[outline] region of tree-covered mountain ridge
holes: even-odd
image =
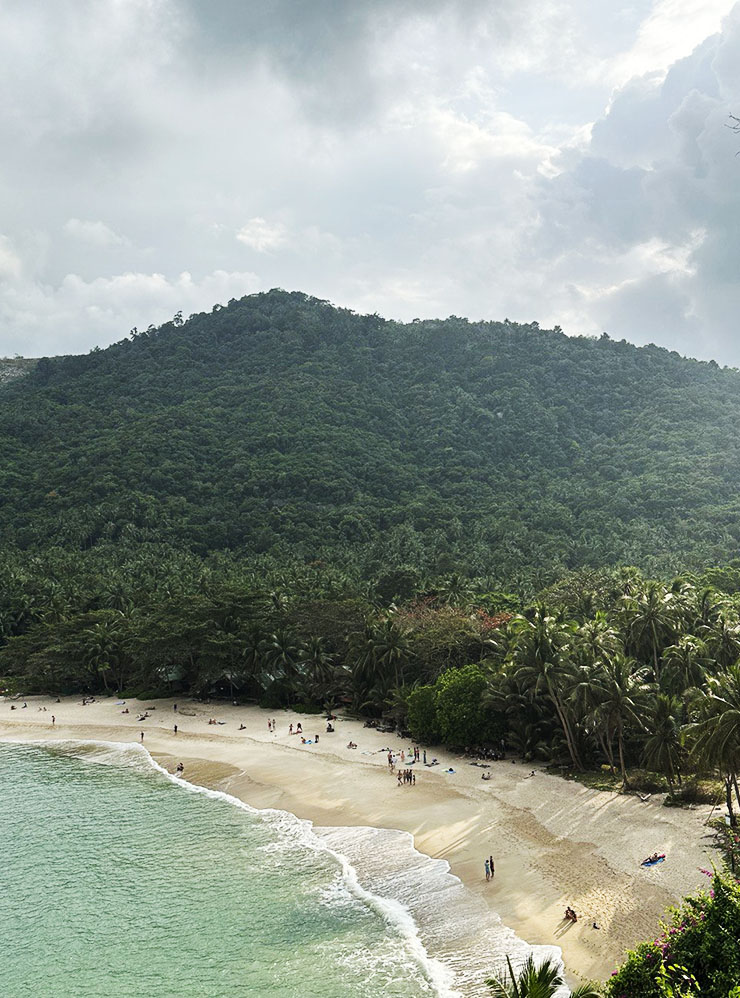
[[[7,382],[0,396],[0,440],[5,458],[0,471],[0,526],[5,542],[28,549],[51,544],[80,548],[123,539],[161,540],[205,553],[221,549],[309,561],[362,561],[368,571],[392,564],[436,572],[462,571],[510,582],[526,576],[543,583],[566,568],[628,563],[665,574],[735,557],[740,533],[740,374],[650,345],[642,348],[608,338],[569,337],[559,331],[508,322],[473,322],[457,317],[404,324],[342,309],[300,293],[277,290],[243,298],[182,321],[181,317],[85,355],[41,359],[22,377]]]

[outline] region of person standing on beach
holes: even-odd
[[[494,861],[492,856],[489,856],[489,861],[491,877],[493,878],[495,875],[495,866]]]
[[[144,733],[142,730],[140,733],[140,739],[143,744],[144,738]]]
[[[174,734],[177,735],[178,731],[178,726],[176,723],[174,726]]]
[[[51,720],[52,720],[52,724],[54,727],[55,723],[55,717],[53,714]]]
[[[178,707],[177,703],[174,703],[173,706],[173,711],[176,713],[178,709]]]
[[[487,858],[484,865],[485,869],[485,877],[487,882],[491,881],[490,880],[490,870],[489,861]]]
[[[426,750],[423,750],[423,762],[425,766],[427,762],[427,757]]]

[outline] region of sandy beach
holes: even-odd
[[[284,710],[271,712],[254,707],[179,701],[176,713],[171,700],[118,703],[114,696],[83,706],[79,698],[32,697],[24,701],[0,702],[0,739],[6,740],[75,739],[141,743],[170,772],[181,760],[186,780],[228,792],[253,806],[285,809],[320,826],[368,826],[400,829],[413,835],[417,850],[448,862],[453,873],[488,903],[517,934],[530,943],[560,946],[570,979],[608,977],[630,946],[657,933],[658,921],[667,907],[707,882],[700,870],[719,860],[705,824],[711,808],[679,809],[662,807],[661,796],[646,800],[591,790],[538,770],[530,777],[531,765],[502,760],[483,770],[459,755],[427,747],[427,761],[436,756],[440,764],[431,768],[416,764],[416,785],[399,787],[387,764],[386,749],[409,751],[408,741],[364,727],[361,721],[338,718],[335,734],[325,734],[325,720]],[[667,861],[649,870],[639,865],[643,857],[655,851],[667,853]],[[302,744],[299,736],[289,734],[289,725],[301,722],[306,739],[320,734],[319,744]],[[487,884],[482,865],[490,853],[495,860],[495,878]],[[580,916],[577,924],[563,921],[564,906],[571,905]],[[275,717],[277,731],[268,730],[268,717]],[[148,706],[149,719],[136,720]]]

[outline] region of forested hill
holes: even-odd
[[[654,347],[639,348],[604,337],[594,340],[507,322],[423,321],[403,325],[372,315],[358,315],[297,293],[274,291],[244,298],[182,322],[181,318],[86,355],[41,360],[31,372],[0,387],[0,525],[5,543],[31,549],[53,543],[79,549],[110,541],[161,540],[202,553],[224,548],[294,560],[362,563],[367,572],[408,564],[426,572],[463,572],[510,582],[529,576],[543,583],[566,567],[626,563],[665,573],[736,557],[740,527],[740,374]]]

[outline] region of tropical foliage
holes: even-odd
[[[549,958],[537,965],[530,955],[521,968],[515,971],[508,956],[506,962],[506,969],[502,975],[491,978],[486,981],[493,998],[552,998],[565,985],[561,969],[555,961]],[[583,984],[570,991],[571,998],[599,998],[599,990],[591,984]]]
[[[643,943],[630,953],[625,963],[611,978],[606,987],[606,998],[734,998],[740,977],[740,884],[728,874],[708,874],[713,877],[711,890],[686,899],[674,912],[656,940]]]
[[[0,537],[25,551],[51,544],[78,551],[111,542],[165,543],[206,556],[217,550],[267,558],[279,565],[323,560],[376,583],[382,600],[419,593],[421,577],[445,577],[449,601],[461,607],[472,578],[484,579],[483,589],[539,590],[573,568],[632,563],[651,574],[668,575],[722,561],[738,551],[740,378],[737,372],[686,359],[662,349],[541,330],[536,323],[472,322],[459,318],[401,324],[344,310],[298,293],[271,291],[143,331],[88,355],[41,359],[31,373],[0,386]],[[633,609],[632,643],[646,651],[663,638],[650,619],[662,610],[647,592]]]

